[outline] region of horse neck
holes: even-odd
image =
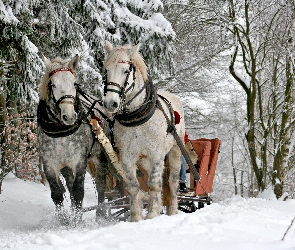
[[[126,103],[129,101],[144,87],[145,83],[140,73],[137,73],[136,75],[135,86],[133,91],[128,95],[126,99]],[[146,91],[145,88],[142,92],[131,101],[130,105],[127,106],[126,109],[131,109],[129,110],[135,109],[143,104],[144,104],[146,96]]]

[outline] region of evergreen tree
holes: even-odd
[[[56,57],[69,58],[76,54],[80,55],[81,59],[78,74],[78,82],[85,90],[97,95],[102,87],[101,75],[105,58],[104,44],[107,39],[117,46],[126,43],[136,44],[142,43],[141,52],[150,70],[150,75],[155,79],[166,77],[173,69],[172,57],[174,33],[169,22],[161,15],[163,5],[160,1],[152,0],[135,1],[131,0],[124,1],[118,0],[89,0],[85,1],[69,0],[65,1],[49,0],[0,0],[0,66],[6,70],[4,75],[0,69],[0,122],[1,132],[5,131],[7,124],[7,114],[20,113],[24,104],[28,110],[35,111],[38,100],[38,88],[45,66],[42,60],[42,55],[52,59]],[[0,174],[6,175],[7,171],[3,171],[5,167],[9,165],[3,158],[10,146],[6,144],[7,140],[5,133],[1,133],[1,158]]]
[[[12,109],[14,112],[17,105],[25,101],[30,101],[37,100],[36,89],[38,79],[42,71],[42,64],[38,54],[38,49],[32,42],[29,37],[34,33],[32,22],[32,12],[28,9],[31,7],[28,1],[8,1],[4,2],[0,2],[1,7],[0,11],[0,23],[1,27],[0,44],[1,48],[0,55],[0,59],[5,63],[9,63],[11,66],[7,73],[8,77],[4,80],[1,81],[2,87],[6,95],[8,110]]]
[[[163,5],[160,1],[152,0],[137,1],[133,0],[122,1],[118,0],[108,0],[104,1],[96,0],[91,0],[84,3],[85,15],[90,17],[85,24],[86,36],[87,41],[95,53],[95,59],[98,66],[101,70],[105,57],[104,44],[106,39],[117,45],[121,45],[127,43],[133,44],[142,43],[141,52],[148,66],[153,79],[161,79],[173,72],[173,66],[172,55],[174,51],[173,43],[175,35],[169,22],[163,16],[160,12],[163,8]]]

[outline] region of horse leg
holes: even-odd
[[[56,207],[56,215],[59,222],[64,225],[68,225],[69,224],[68,217],[65,212],[63,206],[63,199],[64,201],[63,194],[65,193],[65,189],[60,179],[52,169],[47,167],[44,165],[44,172],[50,187],[51,193],[51,197]]]
[[[51,197],[55,205],[57,210],[60,211],[63,206],[63,199],[64,201],[63,195],[65,191],[64,187],[63,187],[61,182],[59,178],[53,170],[53,169],[43,164],[44,166],[44,171],[45,175],[50,187],[51,193]]]
[[[125,173],[126,179],[126,189],[130,198],[130,221],[133,222],[137,222],[143,219],[142,212],[142,204],[141,206],[142,200],[140,199],[139,190],[140,190],[138,181],[136,175],[136,169],[128,167],[130,165],[126,164],[123,164],[123,168]]]
[[[106,176],[108,172],[108,162],[106,157],[104,153],[100,152],[99,157],[93,157],[92,159],[95,165],[96,176],[95,180],[97,193],[98,197],[98,208],[96,212],[96,217],[97,219],[102,216],[102,217],[106,217],[106,210],[102,205],[105,199],[106,180]]]
[[[170,203],[168,206],[167,211],[167,215],[173,215],[178,213],[177,190],[178,192],[179,179],[181,163],[181,152],[178,146],[175,144],[167,155],[169,163],[169,168],[170,172],[169,177],[169,183],[170,199]]]
[[[72,192],[73,192],[74,205],[75,211],[79,213],[82,207],[82,203],[84,196],[84,183],[86,170],[87,169],[83,166],[86,166],[86,162],[82,162],[84,163],[83,164],[79,165],[84,167],[77,168],[77,170],[73,184]]]
[[[61,168],[61,173],[65,179],[66,180],[66,184],[70,194],[71,203],[72,209],[74,209],[75,203],[74,201],[73,190],[74,177],[73,172],[70,168],[66,167],[65,166],[62,170]]]
[[[164,158],[163,156],[163,160],[158,160],[154,162],[152,171],[149,174],[148,189],[149,187],[149,198],[147,219],[151,219],[155,217],[159,216],[162,209],[162,199],[161,195],[162,187],[162,177],[164,165]]]

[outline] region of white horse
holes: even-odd
[[[100,146],[94,140],[91,128],[85,116],[85,111],[82,106],[77,90],[75,74],[79,59],[77,55],[72,60],[57,58],[51,61],[44,56],[44,61],[46,65],[46,71],[40,87],[40,101],[38,107],[38,143],[41,161],[42,161],[44,172],[49,183],[51,191],[51,198],[56,206],[59,218],[64,223],[68,223],[63,210],[63,194],[65,190],[59,178],[60,173],[64,176],[71,198],[72,208],[81,216],[80,212],[84,195],[84,181],[87,164],[91,152],[91,159],[97,168],[97,179],[102,179],[105,174],[104,168],[107,168],[107,160],[103,155]],[[100,204],[104,199],[105,183],[98,181],[97,188]]]
[[[169,172],[170,203],[167,207],[167,214],[172,215],[177,214],[178,210],[177,195],[181,162],[181,152],[173,136],[169,131],[171,126],[167,125],[170,121],[175,122],[176,132],[182,139],[185,133],[184,116],[182,105],[178,97],[171,93],[160,91],[156,92],[155,88],[148,78],[147,68],[139,52],[140,45],[133,46],[129,45],[114,48],[107,40],[104,48],[109,53],[104,66],[107,71],[107,78],[105,83],[104,104],[105,108],[111,113],[115,115],[114,134],[115,144],[119,151],[119,156],[126,179],[126,188],[131,200],[131,221],[138,221],[143,219],[142,210],[143,207],[139,192],[139,184],[136,177],[137,167],[141,167],[146,170],[149,176],[148,182],[149,194],[148,215],[145,217],[149,219],[160,215],[162,208],[162,181],[165,157],[167,157],[169,164]]]

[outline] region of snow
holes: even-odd
[[[150,18],[149,20],[145,20],[139,17],[134,14],[126,7],[121,7],[123,8],[116,8],[115,11],[116,14],[119,22],[125,23],[129,25],[139,31],[141,31],[143,27],[151,32],[155,32],[164,34],[168,36],[172,34],[174,35],[175,34],[170,23],[164,18],[162,14],[158,13],[154,13]]]
[[[259,193],[257,197],[260,198],[271,200],[276,200],[276,197],[274,193],[273,188],[270,184],[265,190]]]
[[[48,186],[18,179],[11,174],[3,181],[3,190],[0,196],[0,250],[10,249],[51,250],[77,249],[79,250],[98,249],[117,250],[121,249],[136,250],[151,250],[208,249],[263,250],[295,249],[295,225],[291,227],[283,241],[281,240],[295,214],[295,200],[279,201],[272,199],[253,198],[247,199],[236,196],[218,203],[214,203],[192,213],[188,214],[181,212],[173,216],[162,215],[151,220],[146,220],[135,223],[127,222],[110,222],[103,220],[95,222],[95,211],[85,213],[81,224],[74,226],[61,226],[54,217],[54,206],[51,200]],[[85,193],[84,206],[90,206],[96,204],[96,196],[93,181],[87,174],[85,184]],[[68,196],[65,201],[69,202]],[[269,198],[265,193],[264,197]]]
[[[0,20],[4,21],[2,22],[12,23],[10,24],[15,24],[19,22],[17,18],[14,15],[12,10],[10,6],[5,7],[5,6],[1,0],[0,3]]]

